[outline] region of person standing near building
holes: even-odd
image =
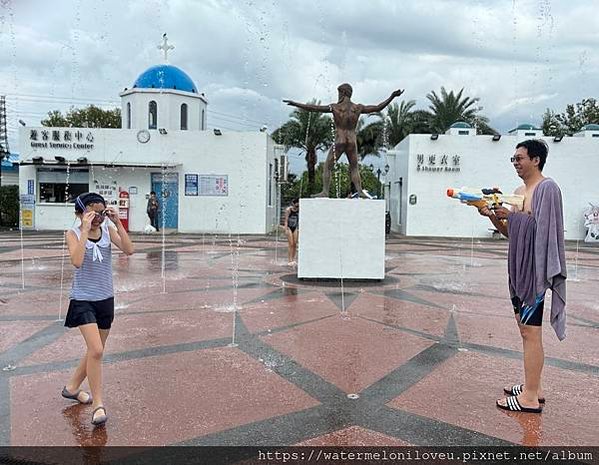
[[[290,206],[285,210],[285,220],[284,224],[285,230],[288,240],[288,265],[292,266],[296,263],[295,259],[296,259],[299,230],[299,198],[294,198]]]
[[[158,219],[158,214],[160,210],[160,206],[155,192],[151,190],[147,205],[147,213],[150,219],[151,225],[159,232]]]
[[[92,424],[100,425],[106,422],[107,415],[102,396],[102,359],[106,342],[114,317],[114,296],[112,274],[111,244],[115,245],[127,255],[131,255],[135,249],[119,218],[117,211],[107,207],[103,197],[95,193],[86,193],[78,196],[75,202],[75,214],[81,221],[81,225],[66,232],[66,241],[68,246],[71,262],[75,267],[68,311],[65,320],[65,326],[70,328],[78,327],[85,341],[87,351],[70,379],[62,391],[62,396],[86,404],[92,404]],[[91,395],[79,389],[86,377],[88,379]],[[110,226],[107,217],[113,222]]]
[[[566,337],[566,268],[564,238],[562,197],[560,189],[553,179],[544,177],[542,173],[548,154],[547,144],[541,140],[527,140],[518,144],[514,155],[511,159],[517,174],[524,182],[514,193],[524,196],[523,211],[509,210],[502,206],[492,210],[487,207],[479,209],[481,215],[489,217],[494,226],[509,239],[508,266],[510,296],[523,343],[524,373],[524,382],[503,387],[508,396],[497,400],[496,405],[501,409],[534,413],[540,413],[545,400],[541,380],[544,358],[542,339],[542,322],[546,289],[552,290],[550,322],[560,341]]]

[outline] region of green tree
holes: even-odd
[[[477,135],[493,135],[498,134],[498,131],[490,126],[489,127],[489,122],[488,118],[484,117],[476,117],[472,124],[475,126]]]
[[[477,112],[482,108],[474,105],[480,100],[476,98],[462,97],[463,89],[455,95],[453,91],[448,93],[442,86],[440,98],[434,91],[426,96],[431,103],[430,110],[414,109],[416,104],[415,100],[403,101],[399,104],[394,103],[389,106],[384,114],[377,113],[379,120],[365,126],[359,126],[357,135],[359,155],[363,158],[367,155],[373,155],[378,156],[378,151],[384,144],[384,139],[386,139],[388,147],[393,147],[410,134],[445,133],[454,122],[464,121],[474,126],[479,134],[497,134],[496,130],[489,126],[489,119]]]
[[[411,115],[412,127],[411,134],[429,134],[433,132],[431,129],[431,121],[433,114],[427,110],[420,109],[418,110],[414,110]]]
[[[573,105],[571,104],[567,105],[565,112],[554,116],[564,129],[566,134],[571,135],[580,131],[586,124],[599,124],[599,106],[597,100],[593,98],[587,98]]]
[[[5,159],[9,160],[10,153],[7,146],[5,148],[4,144],[0,143],[0,187],[1,187],[2,167],[2,161]],[[1,212],[0,210],[0,214],[1,216]],[[1,219],[0,217],[0,221],[1,223]]]
[[[326,151],[331,145],[333,141],[333,131],[332,120],[327,114],[306,111],[301,109],[296,109],[289,114],[291,119],[273,132],[272,137],[276,142],[284,145],[288,151],[292,147],[301,148],[305,153],[305,159],[307,164],[308,182],[311,191],[314,190],[315,175],[318,151]],[[320,105],[320,102],[313,100],[308,103]]]
[[[364,119],[360,120],[357,130],[358,153],[362,159],[368,155],[373,155],[378,156],[379,149],[385,145],[387,148],[393,147],[410,134],[416,125],[417,121],[413,118],[414,114],[413,109],[416,103],[413,99],[408,101],[403,101],[399,104],[393,103],[388,106],[384,114],[380,113],[374,114],[380,119],[367,125],[363,125]]]
[[[458,121],[464,121],[477,127],[477,133],[487,133],[492,134],[496,132],[488,126],[489,119],[478,113],[483,108],[478,106],[479,98],[477,97],[472,98],[463,95],[464,87],[456,95],[452,90],[448,93],[444,87],[441,87],[441,93],[440,97],[434,90],[427,94],[427,98],[430,102],[429,106],[431,114],[429,122],[431,132],[442,133],[447,131],[451,125]]]
[[[394,147],[412,132],[416,122],[413,109],[416,104],[415,100],[410,100],[408,101],[401,101],[399,105],[392,103],[387,109],[386,115],[387,135],[387,141],[390,147]]]
[[[82,108],[77,108],[71,107],[64,116],[61,111],[57,110],[48,112],[48,117],[41,121],[41,125],[49,127],[79,127],[102,128],[121,128],[121,113],[119,108],[104,110],[94,105],[89,105],[88,107]]]
[[[548,107],[543,115],[543,118],[541,128],[544,134],[548,136],[563,136],[567,133],[567,129],[563,125],[557,117],[557,115],[550,109]]]
[[[11,227],[18,226],[19,222],[19,186],[13,185],[9,185],[7,186],[0,186],[0,226],[7,226]]]
[[[345,163],[336,163],[332,176],[332,180],[329,193],[329,197],[334,198],[338,197],[345,198],[350,191],[349,165]],[[293,181],[283,185],[282,192],[283,205],[288,205],[293,198],[305,198],[310,196],[310,192],[307,188],[309,182],[308,177],[308,173],[304,172],[301,176],[297,178]],[[376,174],[364,165],[359,166],[362,183],[362,187],[373,195],[378,192],[378,182]],[[320,163],[315,171],[315,192],[320,192],[322,189],[322,175],[324,163]]]
[[[359,158],[363,160],[366,156],[370,155],[379,156],[379,150],[383,143],[383,128],[382,115],[379,113],[374,113],[367,116],[362,116],[358,122],[356,129],[356,139]],[[378,121],[375,121],[368,124],[364,124],[370,116],[378,117]]]

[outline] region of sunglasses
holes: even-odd
[[[513,155],[510,159],[510,162],[514,163],[515,162],[519,162],[526,158],[524,157],[515,157]]]
[[[106,209],[99,212],[93,211],[96,217],[103,218],[107,216],[107,211]]]

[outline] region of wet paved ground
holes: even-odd
[[[79,332],[62,327],[73,268],[62,256],[62,235],[49,233],[25,234],[21,251],[19,234],[2,232],[0,238],[0,445],[484,445],[598,445],[599,417],[599,249],[568,243],[568,338],[560,343],[547,323],[544,330],[546,359],[544,381],[547,403],[542,415],[510,413],[498,410],[494,404],[505,384],[522,381],[521,342],[506,293],[506,241],[468,241],[390,237],[387,242],[387,278],[382,282],[344,282],[343,293],[339,282],[299,282],[286,262],[286,243],[273,237],[247,237],[166,235],[163,255],[162,236],[134,236],[137,253],[129,259],[120,253],[114,256],[116,315],[104,358],[104,391],[109,420],[104,428],[92,429],[90,406],[74,405],[59,396],[61,389],[85,348]]]

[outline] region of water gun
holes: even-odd
[[[460,189],[454,188],[448,188],[446,193],[448,197],[459,199],[463,203],[480,208],[487,206],[491,208],[494,208],[505,203],[516,207],[520,210],[523,210],[524,196],[520,195],[504,195],[499,188],[483,188],[481,189],[464,187]]]

